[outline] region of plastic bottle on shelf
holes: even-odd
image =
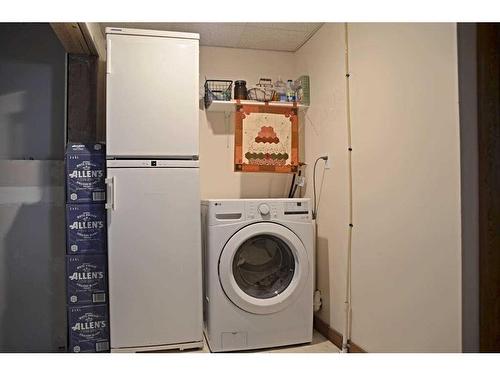
[[[278,98],[277,99],[282,102],[283,102],[287,101],[286,96],[286,85],[279,77],[275,84],[275,90],[277,94]]]
[[[293,89],[293,82],[292,80],[288,80],[286,86],[286,101],[290,102],[294,102],[295,100],[295,92]]]

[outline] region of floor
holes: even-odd
[[[312,343],[304,345],[297,345],[277,348],[273,349],[259,350],[246,351],[244,352],[273,353],[339,353],[340,351],[335,345],[319,333],[319,332],[315,331],[313,333],[313,339]],[[207,343],[205,341],[203,349],[199,350],[189,351],[192,352],[204,352],[208,353],[209,351]]]

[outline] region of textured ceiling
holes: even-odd
[[[116,22],[112,23],[101,23],[102,31],[106,27],[116,27],[188,32],[200,33],[200,44],[203,46],[211,46],[281,51],[295,51],[303,45],[322,25],[322,23],[152,23],[130,22]]]

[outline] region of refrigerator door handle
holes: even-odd
[[[110,177],[105,179],[106,189],[106,194],[107,198],[105,206],[106,209],[116,210],[115,197],[115,184],[114,177]]]

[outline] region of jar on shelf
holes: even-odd
[[[247,94],[246,81],[242,80],[237,80],[236,82],[235,80],[234,93],[234,97],[235,101],[237,99],[243,100],[247,99]]]

